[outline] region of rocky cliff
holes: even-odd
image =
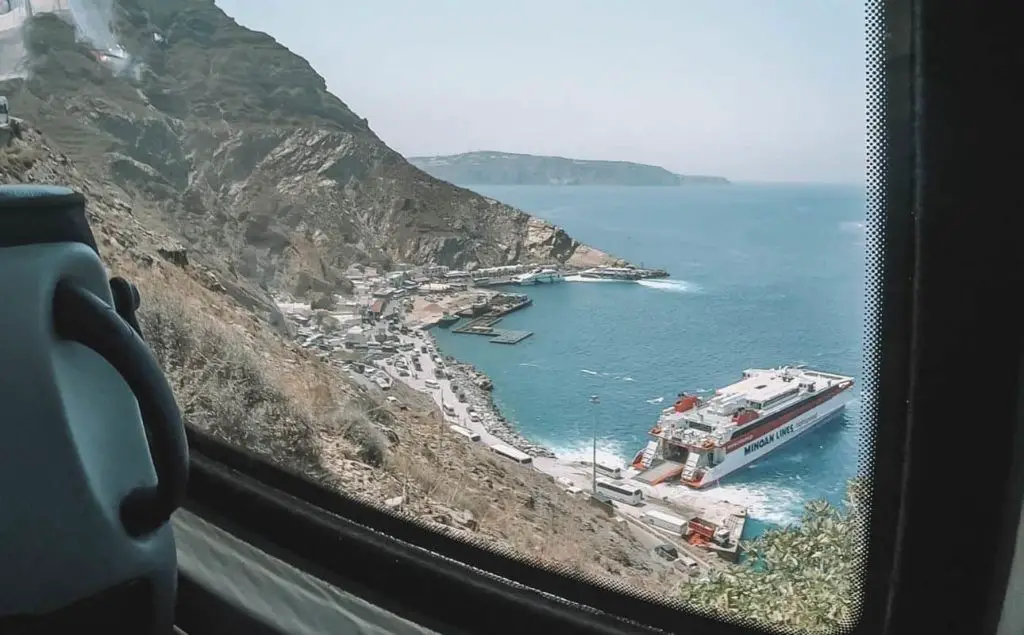
[[[424,526],[500,551],[512,550],[568,572],[583,572],[655,592],[671,592],[680,580],[623,526],[539,473],[500,461],[482,447],[439,432],[444,421],[436,405],[422,394],[398,384],[387,394],[375,386],[364,386],[268,327],[252,310],[253,291],[214,267],[199,264],[190,250],[143,220],[152,212],[124,197],[119,187],[95,177],[91,166],[80,166],[28,123],[0,142],[0,183],[63,184],[86,194],[88,216],[104,260],[114,275],[123,275],[138,284],[142,297],[141,316],[143,331],[170,380],[186,421],[192,426],[251,451],[348,496],[388,509]]]
[[[449,182],[467,186],[478,185],[613,185],[636,186],[674,186],[698,184],[730,184],[726,178],[715,176],[696,176],[676,174],[658,166],[621,161],[584,160],[559,157],[484,151],[447,156],[411,157],[409,162],[438,178]]]
[[[311,289],[345,291],[346,282],[340,273],[351,263],[435,262],[458,267],[552,260],[590,265],[616,262],[614,258],[579,243],[560,229],[513,208],[428,176],[385,145],[359,116],[326,90],[325,81],[304,61],[267,36],[241,27],[208,0],[184,0],[166,6],[158,0],[119,0],[114,23],[132,63],[115,73],[75,38],[73,28],[51,15],[35,16],[25,28],[29,78],[0,84],[0,92],[9,96],[13,113],[32,113],[31,121],[84,170],[118,188],[124,199],[133,201],[146,222],[182,239],[194,252],[222,262],[231,274],[263,288],[301,294]]]

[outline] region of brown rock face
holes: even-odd
[[[133,72],[116,77],[74,40],[71,27],[49,14],[34,18],[28,27],[29,79],[6,83],[0,91],[10,96],[12,113],[33,113],[32,123],[83,169],[119,189],[148,223],[161,226],[189,246],[189,255],[216,256],[238,277],[268,291],[344,293],[348,285],[341,273],[354,262],[386,268],[394,262],[434,262],[460,268],[526,262],[612,263],[616,260],[571,238],[562,230],[513,208],[428,176],[385,145],[359,116],[326,90],[324,80],[304,61],[265,35],[240,27],[209,0],[182,0],[171,12],[159,0],[121,0],[116,25],[133,60]]]

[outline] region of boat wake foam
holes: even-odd
[[[563,278],[564,281],[571,282],[589,282],[612,283],[620,283],[624,281],[610,279],[590,278],[577,275],[568,275]]]
[[[783,526],[800,523],[804,504],[805,496],[800,491],[776,484],[764,483],[755,485],[746,484],[742,485],[725,484],[716,486],[697,492],[698,496],[741,505],[747,508],[749,517],[761,521]]]
[[[681,280],[664,279],[654,280],[640,280],[636,284],[649,288],[662,291],[676,293],[695,293],[700,291],[699,286],[693,283]]]
[[[584,462],[589,465],[592,459],[593,451],[592,442],[588,440],[582,440],[569,445],[548,445],[559,460],[571,462]],[[622,450],[622,446],[616,442],[599,438],[597,446],[597,458],[599,463],[626,467],[627,461]]]

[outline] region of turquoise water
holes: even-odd
[[[736,380],[744,368],[800,363],[860,378],[864,319],[865,195],[860,187],[805,185],[740,185],[685,188],[595,187],[482,187],[475,190],[550,220],[580,240],[637,263],[669,269],[670,279],[637,283],[570,283],[524,288],[535,304],[504,319],[502,327],[534,331],[536,335],[514,346],[493,345],[484,338],[434,330],[444,352],[477,365],[494,379],[496,403],[526,436],[564,455],[589,456],[592,430],[596,424],[601,452],[627,462],[644,445],[646,432],[679,391],[706,391]],[[840,417],[731,476],[706,494],[749,505],[754,535],[767,524],[796,522],[807,499],[822,497],[840,501],[846,479],[856,473],[859,447],[859,402],[854,401]],[[598,407],[588,403],[592,393],[601,396]]]

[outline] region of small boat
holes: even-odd
[[[460,316],[446,312],[438,321],[438,325],[443,328],[447,328],[459,321]]]

